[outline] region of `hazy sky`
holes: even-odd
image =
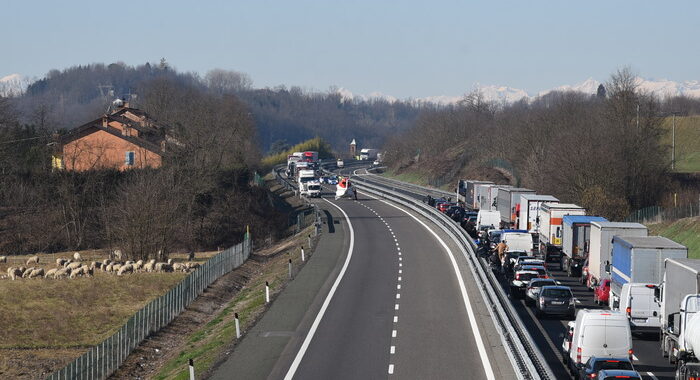
[[[359,94],[378,92],[403,98],[442,95],[462,95],[477,85],[505,85],[535,92],[560,85],[578,83],[590,77],[604,81],[617,68],[628,64],[643,77],[680,81],[700,79],[700,1],[521,1],[332,1],[188,1],[94,1],[63,1],[1,0],[0,5],[0,34],[1,38],[0,77],[14,73],[41,77],[50,69],[97,62],[109,63],[120,61],[133,65],[159,61],[162,56],[179,70],[204,73],[211,68],[233,69],[250,74],[256,87],[283,85],[326,91],[333,84]]]

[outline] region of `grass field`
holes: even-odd
[[[651,224],[648,225],[650,235],[660,235],[675,241],[688,247],[690,258],[700,259],[700,218],[696,217],[697,218],[686,218],[671,222],[666,222]]]
[[[60,368],[84,352],[87,348],[100,342],[111,335],[137,311],[153,299],[165,293],[184,277],[186,273],[137,273],[120,277],[97,270],[94,277],[81,277],[73,279],[18,279],[14,281],[7,278],[0,279],[0,325],[3,329],[0,341],[0,378],[36,378]],[[33,264],[47,270],[55,267],[55,258],[60,257],[68,258],[74,252],[58,254],[40,254],[39,265]],[[5,274],[8,266],[23,265],[29,256],[10,256],[7,263],[0,264],[0,273]],[[82,251],[81,255],[86,262],[101,260],[107,257],[102,251]],[[197,255],[197,261],[203,261],[215,252]],[[184,261],[184,256],[173,255],[175,261]]]
[[[676,167],[676,172],[700,172],[700,116],[689,116],[685,117],[675,117]],[[672,140],[672,118],[670,116],[664,120],[663,125],[670,132],[663,138],[662,142],[671,146]]]

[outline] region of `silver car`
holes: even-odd
[[[543,286],[555,286],[559,284],[553,279],[536,278],[531,280],[526,289],[525,298],[525,305],[533,306],[538,299],[540,291]]]

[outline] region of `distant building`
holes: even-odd
[[[168,126],[160,124],[143,111],[129,107],[128,103],[115,101],[116,111],[71,130],[68,134],[61,137],[60,141],[61,151],[52,158],[52,164],[54,168],[75,171],[82,171],[113,168],[120,170],[151,167],[156,168],[161,166],[167,146],[172,143],[179,144],[172,137]]]
[[[351,157],[355,157],[356,156],[357,148],[356,140],[354,138],[350,144],[350,153]]]

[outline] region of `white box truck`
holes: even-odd
[[[501,221],[505,224],[507,228],[513,227],[517,217],[517,213],[519,210],[520,196],[523,194],[535,194],[534,190],[523,188],[501,188],[498,190],[497,201],[497,209],[501,215]]]
[[[309,195],[309,191],[308,186],[310,184],[319,184],[320,187],[320,182],[316,178],[314,170],[299,170],[298,175],[298,186],[300,195]]]
[[[520,209],[517,226],[521,230],[526,230],[532,233],[536,233],[539,232],[539,209],[542,203],[546,202],[551,203],[558,203],[559,201],[556,197],[549,195],[528,194],[521,194]]]
[[[612,240],[614,236],[619,236],[642,237],[648,235],[648,230],[646,226],[638,223],[614,222],[597,222],[593,221],[591,225],[587,272],[585,276],[586,285],[591,289],[595,288],[603,279],[609,278],[609,274],[605,271],[606,265],[608,265],[610,260],[612,248]]]
[[[660,326],[661,340],[661,347],[663,356],[668,356],[670,362],[677,364],[677,373],[684,374],[693,371],[698,371],[698,355],[694,352],[700,348],[700,260],[694,259],[667,259],[665,263],[664,278],[656,294],[658,300],[661,304]]]
[[[458,195],[458,201],[462,202],[469,208],[474,209],[478,208],[476,201],[477,195],[475,189],[475,185],[486,184],[492,184],[494,183],[489,181],[473,180],[459,180],[458,185],[457,191]]]
[[[661,308],[656,302],[649,302],[653,297],[655,288],[663,279],[666,259],[674,259],[687,258],[687,248],[667,238],[659,236],[633,237],[614,236],[612,241],[611,268],[610,266],[611,282],[609,303],[613,310],[625,311],[630,321],[631,327],[634,331],[643,331],[656,330],[661,323],[659,315]]]
[[[562,251],[562,227],[563,217],[567,215],[586,215],[586,210],[578,205],[566,203],[549,203],[545,202],[540,205],[540,219],[539,242],[539,255],[547,262],[561,263]]]
[[[489,206],[486,210],[498,211],[497,205],[498,199],[498,194],[500,189],[507,188],[511,188],[514,186],[508,185],[494,185],[488,189],[488,198],[487,203],[488,201]]]
[[[590,357],[598,357],[615,358],[628,357],[632,362],[633,350],[633,344],[630,327],[625,316],[621,313],[612,311],[583,309],[578,311],[575,322],[569,322],[566,335],[562,344],[564,360],[574,374],[578,372],[580,366],[586,363]]]
[[[490,188],[498,185],[490,184],[476,184],[475,187],[476,198],[475,205],[475,210],[491,210],[491,204],[489,196]]]

